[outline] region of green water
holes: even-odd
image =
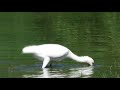
[[[118,12],[0,12],[0,77],[3,78],[38,78],[108,78],[112,77],[115,78],[119,78],[120,76],[120,59],[119,61],[120,47],[120,13]],[[41,69],[42,63],[31,55],[26,55],[21,53],[22,48],[28,45],[42,44],[46,44],[44,43],[55,43],[63,45],[69,48],[71,51],[80,56],[88,56],[92,57],[95,61],[95,65],[90,67],[74,61],[69,59],[66,59],[60,62],[56,62],[54,63],[52,68]]]

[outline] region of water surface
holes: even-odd
[[[120,47],[120,13],[118,12],[0,12],[0,77],[3,78],[12,78],[10,77],[19,78],[110,78],[108,77],[119,78],[120,76],[120,59],[119,61]],[[46,44],[47,43],[55,43],[63,45],[70,49],[71,51],[77,55],[82,56],[88,56],[92,57],[95,61],[95,65],[91,67],[86,66],[86,65],[79,63],[69,59],[66,59],[60,62],[56,62],[54,63],[52,68],[41,69],[42,63],[31,55],[25,55],[21,53],[22,48],[28,45],[42,44]]]

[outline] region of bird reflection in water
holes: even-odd
[[[93,73],[94,73],[93,70],[94,67],[93,66],[89,66],[89,67],[73,68],[68,69],[68,72],[66,73],[65,74],[64,70],[60,69],[55,69],[51,70],[50,68],[46,68],[42,69],[42,74],[36,75],[24,75],[25,78],[90,78]]]
[[[91,76],[93,73],[93,66],[89,66],[91,67],[87,67],[77,68],[71,68],[70,71],[72,72],[69,73],[69,77],[73,78],[76,77],[87,78],[91,77]]]

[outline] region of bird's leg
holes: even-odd
[[[52,63],[51,61],[50,66],[52,69]]]
[[[40,60],[44,59],[43,60],[43,63],[42,68],[45,68],[48,64],[50,61],[50,57],[47,56],[42,54],[36,53],[35,56],[37,58]]]
[[[43,63],[42,68],[45,68],[49,62],[50,60],[50,58],[49,57],[45,57]]]
[[[45,66],[48,68],[52,68],[52,63],[51,62],[47,65]]]

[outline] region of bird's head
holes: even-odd
[[[22,49],[22,53],[35,53],[36,47],[38,47],[34,45],[32,46],[27,46]]]
[[[84,56],[82,57],[84,61],[84,62],[91,66],[94,64],[94,60],[90,57],[88,56]]]
[[[91,57],[87,56],[86,59],[86,63],[87,61],[88,65],[92,66],[94,63],[94,61]]]

